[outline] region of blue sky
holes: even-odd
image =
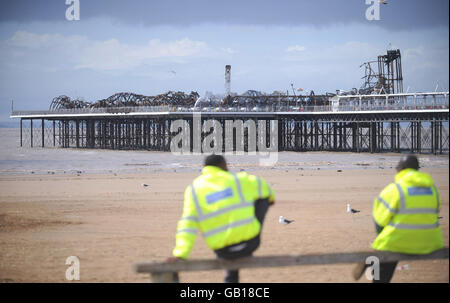
[[[417,1],[413,0],[387,0],[388,4],[380,6],[380,20],[368,21],[365,17],[367,7],[365,0],[265,1],[226,1],[200,0],[178,1],[128,1],[80,0],[80,21],[68,21],[65,17],[67,7],[64,0],[35,1],[30,0],[0,1],[0,122],[8,119],[12,99],[16,109],[47,109],[53,97],[64,94],[72,98],[81,97],[88,101],[105,98],[117,92],[130,91],[151,96],[171,90],[224,93],[224,65],[232,64],[231,90],[240,93],[252,89],[268,92],[290,89],[290,84],[320,93],[361,86],[364,72],[360,64],[385,53],[388,46],[401,49],[405,90],[414,91],[434,90],[438,82],[440,89],[449,90],[449,53],[448,0]]]

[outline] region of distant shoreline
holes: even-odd
[[[13,121],[9,122],[0,122],[0,128],[13,129],[19,129],[20,127],[20,123],[19,121],[15,122],[11,122]]]

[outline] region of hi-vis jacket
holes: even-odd
[[[214,166],[205,166],[202,171],[202,175],[196,178],[191,185],[186,188],[185,195],[183,213],[178,223],[176,238],[176,245],[173,251],[173,256],[187,259],[193,246],[199,229],[211,249],[215,250],[253,238],[261,232],[261,225],[255,216],[254,201],[267,197],[272,204],[274,200],[274,192],[263,179],[243,172],[232,174]]]
[[[404,169],[397,173],[395,177],[395,182],[388,185],[374,201],[373,212],[373,218],[378,225],[384,228],[377,237],[372,245],[373,249],[413,254],[427,254],[443,247],[443,239],[442,232],[438,223],[438,216],[441,203],[439,194],[430,175],[418,171],[413,169]]]

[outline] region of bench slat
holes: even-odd
[[[367,257],[374,256],[378,258],[380,262],[407,260],[449,259],[449,249],[446,247],[442,249],[426,255],[412,255],[380,251],[347,253],[321,254],[299,255],[261,256],[248,257],[237,259],[232,261],[216,259],[203,259],[184,261],[180,260],[172,263],[164,262],[148,262],[136,264],[135,269],[137,273],[159,273],[189,271],[224,270],[247,268],[278,267],[301,265],[336,264],[345,263],[353,263],[364,262]]]

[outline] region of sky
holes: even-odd
[[[155,95],[170,91],[225,93],[224,78],[225,65],[231,64],[231,91],[241,93],[251,89],[270,93],[274,91],[291,91],[291,85],[318,94],[361,87],[365,70],[359,66],[364,62],[374,60],[388,49],[401,49],[405,92],[422,91],[449,91],[449,0],[387,0],[385,5],[373,0],[279,0],[275,1],[157,0],[77,0],[2,0],[0,4],[0,122],[9,120],[12,99],[16,110],[47,110],[53,98],[62,95],[92,101],[102,99],[119,92],[132,92],[147,95]],[[379,20],[368,20],[365,12],[379,5]],[[79,20],[67,20],[66,13],[72,17],[75,2],[79,2]]]

